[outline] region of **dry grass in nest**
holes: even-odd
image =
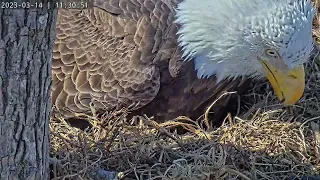
[[[280,120],[284,115],[282,110],[261,113],[257,113],[251,120],[244,120],[236,118],[210,133],[200,129],[198,125],[184,122],[177,120],[159,124],[145,117],[140,117],[140,123],[136,126],[132,126],[126,123],[125,112],[117,112],[121,115],[116,118],[117,120],[105,126],[101,124],[95,125],[90,131],[84,131],[71,127],[63,120],[53,120],[51,124],[51,132],[53,172],[54,179],[62,179],[68,177],[72,179],[100,179],[97,177],[109,175],[109,179],[116,179],[117,175],[125,179],[228,179],[232,178],[241,179],[282,179],[290,177],[305,175],[317,175],[319,171],[319,145],[318,132],[319,128],[316,117],[304,123],[294,122],[289,123]],[[182,126],[190,131],[182,135],[166,130],[174,126]]]
[[[51,178],[56,179],[170,179],[178,180],[229,179],[287,179],[291,177],[299,177],[307,175],[320,175],[320,169],[320,88],[320,58],[313,58],[306,68],[306,77],[307,81],[304,97],[293,107],[285,108],[276,100],[272,90],[268,83],[259,83],[247,94],[241,97],[240,113],[237,118],[229,116],[220,128],[208,130],[204,130],[201,125],[185,117],[181,117],[174,120],[159,124],[144,116],[135,119],[134,125],[130,124],[126,117],[128,112],[124,110],[107,113],[102,117],[92,117],[81,114],[77,115],[90,123],[93,127],[84,131],[71,126],[62,118],[53,118],[50,125],[51,151]],[[171,129],[175,127],[183,127],[188,133],[179,134]],[[314,35],[317,40],[320,36],[320,30],[315,28]],[[315,27],[319,27],[320,22],[318,17],[315,21]]]

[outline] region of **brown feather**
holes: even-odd
[[[60,9],[58,18],[53,60],[52,103],[67,116],[71,115],[67,109],[73,112],[89,112],[91,103],[101,110],[112,110],[123,107],[134,107],[130,109],[136,113],[145,113],[161,121],[183,115],[189,116],[194,118],[200,115],[211,101],[227,91],[246,89],[246,84],[239,88],[240,80],[230,81],[224,81],[217,84],[214,77],[207,79],[198,79],[195,72],[193,62],[183,62],[177,42],[177,31],[179,27],[174,22],[174,10],[177,0],[95,0],[95,8],[82,10]],[[215,107],[214,112],[219,116],[230,102],[226,99]]]

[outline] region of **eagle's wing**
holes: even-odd
[[[65,114],[69,111],[76,112],[89,112],[91,104],[97,109],[110,110],[124,106],[129,106],[133,109],[137,109],[145,105],[154,99],[159,91],[160,85],[160,72],[164,69],[170,73],[170,76],[175,76],[178,71],[178,53],[176,41],[176,34],[177,28],[174,22],[174,7],[176,4],[175,0],[95,0],[95,8],[82,10],[70,9],[60,9],[56,29],[56,39],[54,45],[52,68],[52,75],[53,79],[52,88],[52,102],[59,110],[63,110]]]
[[[95,105],[95,109],[108,110],[130,106],[131,110],[140,109],[131,114],[145,113],[160,121],[173,118],[182,115],[196,117],[202,113],[209,103],[226,91],[239,90],[240,80],[216,82],[215,76],[208,79],[198,79],[194,67],[193,61],[182,62],[177,42],[177,34],[178,26],[174,22],[175,8],[178,0],[94,0],[95,8],[83,10],[60,9],[59,11],[53,57],[52,103],[67,116],[69,111],[74,112],[90,112],[90,105]],[[220,117],[227,110],[226,105],[230,104],[229,99],[223,99],[214,107],[215,117]]]

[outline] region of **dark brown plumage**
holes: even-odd
[[[226,91],[244,90],[248,88],[247,80],[223,81],[217,84],[214,77],[207,79],[198,79],[192,61],[186,62],[181,61],[180,50],[177,45],[177,35],[178,25],[174,23],[174,10],[177,0],[95,0],[95,8],[82,10],[60,9],[58,18],[53,56],[53,69],[52,102],[67,117],[73,116],[71,112],[90,112],[90,104],[101,111],[117,109],[123,107],[130,107],[134,114],[145,113],[150,116],[154,116],[156,120],[161,121],[184,115],[195,118],[202,114],[209,103]],[[213,108],[218,118],[225,113],[226,108],[229,104],[230,100],[223,100]]]

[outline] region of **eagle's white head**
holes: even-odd
[[[188,60],[193,59],[198,77],[203,78],[215,75],[218,81],[225,79],[231,79],[243,76],[255,78],[267,77],[274,89],[279,99],[286,104],[293,104],[302,96],[304,89],[304,74],[303,63],[307,61],[313,48],[312,27],[312,21],[315,13],[315,9],[309,0],[201,0],[183,0],[178,6],[176,17],[176,23],[180,23],[181,27],[178,32],[179,37],[178,41],[183,50],[183,59]]]

